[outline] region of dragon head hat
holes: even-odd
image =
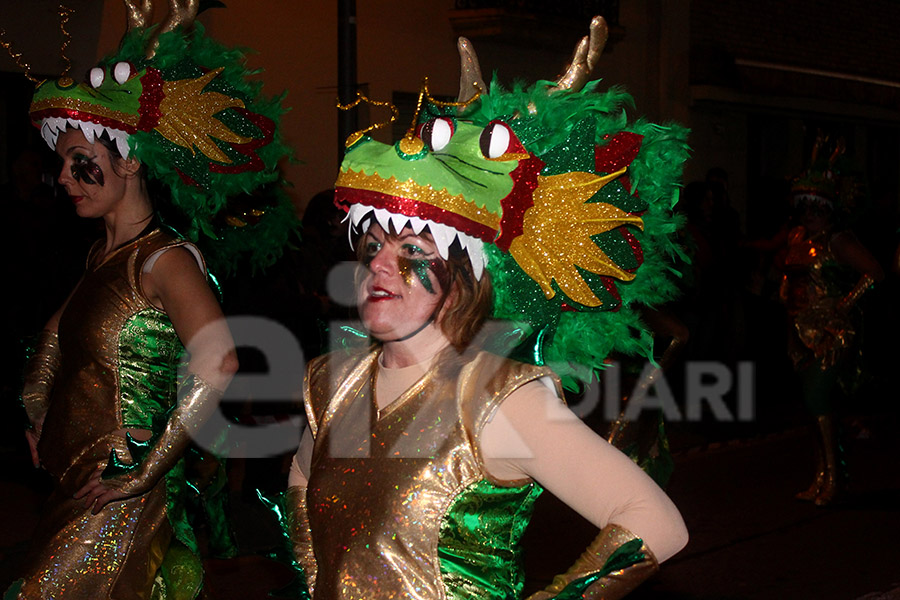
[[[495,289],[494,317],[518,322],[519,356],[533,362],[550,364],[569,381],[588,380],[612,351],[650,353],[652,342],[634,307],[663,302],[675,296],[672,258],[681,253],[673,238],[679,223],[673,213],[682,166],[687,157],[686,131],[677,125],[659,126],[642,121],[629,122],[623,109],[632,99],[619,88],[598,92],[598,81],[586,82],[608,36],[605,21],[597,16],[576,49],[571,65],[556,82],[542,81],[505,90],[495,80],[486,88],[471,44],[461,37],[462,78],[458,103],[435,102],[423,84],[414,125],[396,144],[381,144],[361,132],[350,136],[336,186],[335,202],[348,212],[352,232],[376,220],[385,230],[411,227],[417,234],[427,227],[444,259],[455,242],[467,252],[477,278],[489,270]]]
[[[283,111],[280,98],[266,99],[260,93],[260,84],[249,80],[241,51],[226,48],[204,35],[203,27],[195,21],[199,0],[170,0],[165,22],[152,27],[153,0],[125,0],[129,26],[118,51],[90,70],[86,81],[79,83],[67,75],[37,83],[29,113],[47,143],[54,149],[59,134],[69,128],[80,129],[89,143],[102,136],[114,142],[122,157],[134,157],[144,164],[150,177],[161,182],[169,191],[172,203],[188,217],[186,236],[202,244],[214,269],[230,272],[241,259],[257,266],[266,266],[277,257],[296,223],[291,203],[281,189],[277,162],[290,153],[279,137],[278,122]]]
[[[455,242],[467,252],[476,276],[489,271],[495,288],[493,317],[516,322],[517,357],[552,365],[570,384],[588,380],[612,351],[649,354],[653,341],[640,321],[636,305],[661,303],[675,296],[672,259],[681,253],[674,239],[679,222],[673,214],[682,166],[687,157],[686,130],[676,125],[660,126],[643,121],[629,122],[624,110],[632,99],[617,87],[600,93],[597,81],[586,81],[608,37],[604,19],[594,18],[589,35],[582,39],[567,70],[559,79],[503,89],[495,79],[486,87],[471,43],[461,38],[462,77],[458,103],[435,102],[423,84],[414,126],[393,145],[379,143],[361,132],[350,137],[336,185],[336,203],[347,211],[353,230],[376,220],[384,229],[411,227],[417,234],[427,227],[443,257]]]
[[[808,167],[791,181],[791,202],[796,207],[814,206],[834,211],[838,213],[847,213],[854,209],[862,193],[861,185],[857,179],[848,172],[845,158],[846,150],[846,141],[841,137],[833,143],[832,151],[828,155],[829,138],[823,131],[819,130],[813,143]]]

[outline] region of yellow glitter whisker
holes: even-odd
[[[5,29],[0,29],[0,44],[8,53],[17,66],[23,70],[26,78],[36,84],[40,84],[42,80],[33,77],[30,73],[31,68],[29,64],[23,60],[22,53],[13,52],[11,43],[5,39],[6,33]]]
[[[345,143],[348,147],[355,143],[369,132],[378,129],[385,127],[395,122],[399,116],[399,112],[396,106],[389,102],[372,100],[358,90],[356,99],[352,102],[346,105],[338,101],[336,105],[339,110],[349,110],[363,103],[378,107],[388,107],[391,111],[391,116],[388,121],[375,123],[366,128],[353,133],[349,136]]]
[[[66,27],[74,10],[62,4],[59,7],[60,25],[60,29],[63,35],[64,40],[61,46],[60,51],[61,57],[67,65],[59,77],[66,77],[71,69],[71,60],[67,54],[68,48],[72,40],[71,34],[67,31]]]

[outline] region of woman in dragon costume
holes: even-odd
[[[33,459],[50,473],[56,485],[45,507],[21,575],[4,598],[102,599],[197,598],[204,579],[196,540],[185,513],[187,485],[183,455],[198,427],[214,407],[238,366],[233,343],[208,276],[202,248],[214,269],[227,273],[240,262],[264,266],[276,258],[291,229],[293,212],[285,196],[272,192],[254,199],[251,194],[281,181],[275,163],[287,153],[276,134],[281,101],[260,98],[259,85],[247,81],[240,53],[209,40],[195,21],[197,0],[171,0],[166,22],[151,28],[152,1],[126,2],[130,27],[118,52],[90,71],[84,84],[67,77],[38,82],[29,114],[44,138],[63,160],[58,179],[70,196],[80,217],[102,219],[106,234],[91,249],[83,277],[60,310],[48,321],[27,367],[23,395]],[[175,208],[186,225],[182,236],[166,225],[158,211]],[[168,197],[153,197],[148,189],[148,177],[167,187]]]
[[[562,402],[562,381],[588,380],[610,350],[637,348],[648,342],[631,305],[635,300],[660,300],[673,291],[665,276],[677,176],[686,154],[682,129],[627,122],[622,107],[629,99],[619,89],[600,94],[586,79],[606,39],[606,23],[598,17],[561,79],[505,91],[495,82],[487,91],[469,42],[460,40],[464,74],[458,103],[433,101],[424,84],[414,125],[395,145],[380,144],[361,132],[350,137],[336,188],[336,203],[347,211],[360,260],[357,300],[363,324],[374,343],[363,350],[333,352],[310,363],[303,397],[309,423],[291,471],[287,496],[289,531],[312,598],[342,599],[419,598],[519,598],[523,589],[520,542],[536,498],[545,487],[601,529],[599,535],[573,567],[531,598],[620,598],[686,544],[687,534],[678,510],[656,484],[628,458],[584,425]],[[489,313],[514,325],[484,326]]]
[[[788,234],[780,296],[788,316],[788,352],[800,379],[803,401],[814,422],[816,472],[810,486],[796,495],[797,499],[814,502],[817,506],[828,506],[840,498],[846,475],[839,438],[837,399],[840,379],[848,364],[852,364],[861,315],[856,303],[884,274],[882,267],[851,231],[842,225],[853,208],[859,191],[854,179],[841,172],[839,162],[845,151],[844,143],[839,141],[829,156],[825,156],[827,137],[820,131],[815,141],[809,168],[793,181],[791,191],[793,204],[798,216],[797,222]]]

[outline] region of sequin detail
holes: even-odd
[[[165,423],[165,413],[174,401],[174,380],[165,383],[163,373],[173,376],[180,351],[176,348],[177,336],[163,318],[150,318],[154,310],[140,290],[140,273],[144,260],[158,249],[183,243],[158,228],[100,259],[97,245],[92,252],[84,278],[72,296],[60,321],[59,336],[61,359],[39,448],[42,462],[56,482],[56,489],[48,500],[24,570],[22,596],[28,598],[79,600],[110,598],[147,600],[154,585],[154,575],[168,560],[172,572],[199,573],[199,561],[190,559],[196,546],[179,500],[185,489],[182,463],[145,494],[107,505],[95,516],[72,496],[100,466],[106,466],[113,449],[126,462],[131,460],[124,438],[114,433],[126,426],[125,418],[134,419],[130,425],[155,430]],[[146,375],[144,367],[157,373],[156,389],[161,395],[172,389],[172,397],[150,397],[124,391],[139,385]],[[178,599],[195,597],[202,575],[178,579],[183,583],[194,581],[179,593]],[[162,349],[172,364],[153,363],[140,364],[147,353]],[[182,558],[168,557],[167,550],[183,547]],[[143,334],[157,339],[140,339]]]
[[[493,410],[516,388],[551,372],[482,352],[444,361],[380,411],[376,411],[372,389],[378,352],[361,357],[335,353],[311,362],[305,398],[315,440],[307,497],[310,524],[317,563],[329,566],[318,571],[315,593],[339,600],[407,598],[470,598],[460,591],[469,586],[483,590],[481,597],[491,597],[489,589],[508,589],[517,585],[512,553],[502,557],[503,570],[487,584],[475,578],[462,579],[461,563],[474,557],[477,532],[503,530],[507,539],[515,540],[536,489],[528,481],[511,483],[512,489],[484,482],[487,477],[474,442]],[[466,515],[476,503],[487,501],[516,508],[506,516],[475,523]],[[482,552],[490,553],[495,540],[482,540]],[[444,584],[444,572],[453,580],[452,586]]]

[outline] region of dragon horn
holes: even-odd
[[[130,31],[136,29],[145,29],[148,25],[153,13],[153,5],[152,0],[124,0],[127,14],[127,30]]]
[[[166,19],[154,33],[148,42],[147,54],[147,58],[151,58],[155,53],[158,43],[158,39],[161,34],[171,31],[180,26],[187,28],[192,25],[198,12],[199,0],[169,0],[169,10]]]
[[[828,138],[823,131],[819,129],[812,149],[810,162],[810,166],[814,165],[818,159],[818,155],[821,149],[823,149],[828,141]]]
[[[589,36],[585,36],[577,45],[571,62],[566,71],[556,82],[555,86],[550,90],[566,90],[579,91],[586,83],[598,58],[602,52],[608,38],[608,27],[603,16],[595,16],[591,23]]]
[[[461,62],[460,87],[459,93],[457,101],[465,103],[476,95],[486,91],[486,87],[483,80],[480,65],[472,43],[466,37],[460,37],[458,41],[458,46]]]
[[[845,153],[846,149],[846,141],[843,137],[838,139],[833,152],[829,159],[829,168],[833,168],[837,160]]]

